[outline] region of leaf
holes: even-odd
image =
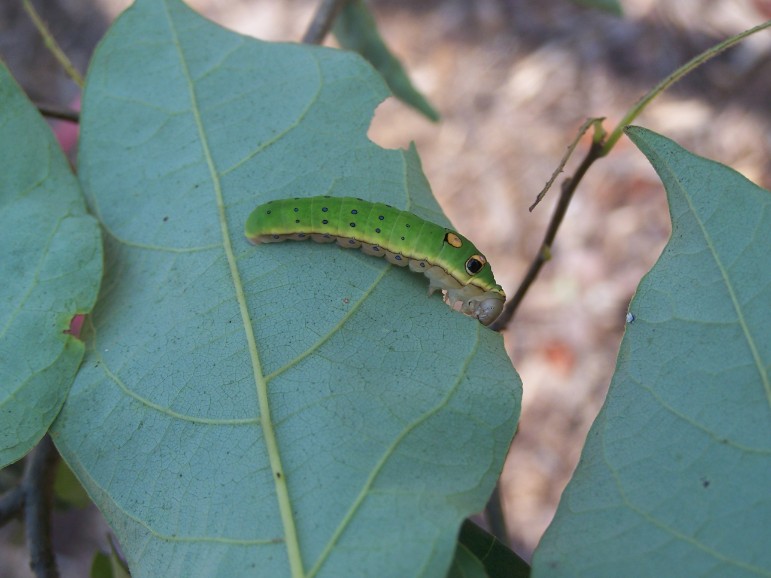
[[[623,16],[623,8],[618,0],[572,0],[575,4],[604,11],[616,16]]]
[[[134,577],[177,576],[268,576],[442,576],[450,566],[462,518],[482,508],[495,483],[517,423],[521,390],[499,335],[426,295],[426,279],[357,252],[304,242],[252,247],[242,233],[247,216],[257,204],[284,196],[350,195],[383,200],[435,220],[444,220],[423,177],[415,151],[384,151],[365,138],[373,110],[388,92],[379,76],[357,56],[326,48],[260,42],[218,28],[176,1],[139,0],[115,22],[93,57],[84,94],[79,175],[105,227],[107,272],[86,359],[54,429],[56,446],[115,530]]]
[[[102,271],[101,239],[97,223],[86,211],[82,194],[65,158],[48,127],[2,63],[0,64],[0,229],[0,365],[0,468],[20,459],[40,440],[61,408],[84,353],[83,343],[68,331],[75,315],[89,312],[95,302]]]
[[[351,0],[345,4],[334,24],[333,33],[342,47],[359,53],[377,69],[397,98],[415,109],[434,122],[439,121],[439,114],[422,94],[415,89],[401,63],[390,51],[380,35],[373,15],[364,0]]]
[[[446,578],[489,578],[482,563],[463,545],[459,544],[456,550],[454,559]]]
[[[124,564],[111,541],[109,554],[105,554],[101,552],[97,552],[94,556],[90,573],[90,578],[130,578],[131,576]]]
[[[490,578],[527,578],[530,574],[530,568],[527,563],[493,536],[468,519],[462,524],[459,540],[459,550],[463,549],[480,561]]]
[[[632,126],[626,133],[650,160],[667,188],[673,232],[659,260],[641,282],[629,308],[631,314],[606,403],[591,430],[576,473],[564,493],[555,518],[534,556],[534,576],[755,576],[768,575],[771,559],[767,535],[771,517],[771,494],[769,490],[769,457],[771,453],[771,388],[768,369],[771,359],[771,253],[771,195],[729,168],[691,154],[663,136]]]
[[[65,462],[59,461],[56,468],[53,487],[57,506],[67,508],[84,508],[93,504],[80,483],[66,464]]]

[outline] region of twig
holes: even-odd
[[[497,483],[487,504],[485,510],[487,521],[490,529],[490,533],[498,539],[502,543],[509,547],[510,545],[503,506],[500,491],[500,483]]]
[[[306,44],[321,44],[331,28],[337,15],[342,8],[349,0],[321,0],[317,10],[306,32],[303,37],[302,42]]]
[[[573,176],[568,178],[562,183],[561,194],[545,234],[538,254],[530,266],[524,278],[513,297],[507,301],[505,308],[499,317],[490,327],[494,330],[499,331],[505,328],[509,323],[528,290],[538,275],[542,267],[551,257],[551,248],[560,225],[564,217],[575,190],[588,169],[594,162],[602,156],[603,145],[601,141],[595,140]]]
[[[41,35],[46,46],[64,69],[68,76],[81,88],[84,86],[84,79],[77,70],[53,37],[45,23],[34,8],[30,0],[23,0],[23,7],[31,19]]]
[[[77,111],[50,104],[36,103],[36,106],[39,112],[44,116],[51,118],[68,121],[75,123],[79,123],[79,114]]]
[[[668,76],[660,82],[637,102],[619,122],[617,126],[612,130],[604,145],[601,156],[607,155],[622,135],[624,130],[647,106],[657,96],[694,69],[729,48],[737,44],[745,38],[764,29],[771,27],[771,19],[761,24],[727,39],[695,57]]]
[[[563,170],[567,162],[572,155],[582,136],[594,125],[596,135],[600,133],[603,139],[605,135],[604,130],[600,124],[604,118],[599,118],[588,118],[579,129],[576,136],[573,141],[568,147],[563,157],[542,190],[540,191],[532,205],[528,208],[531,213],[537,205],[538,205],[556,180],[558,176]]]
[[[59,574],[57,568],[51,540],[51,523],[50,514],[52,499],[52,488],[58,455],[50,438],[47,434],[29,455],[21,485],[25,489],[24,512],[27,542],[30,553],[30,567],[37,578],[58,578]]]

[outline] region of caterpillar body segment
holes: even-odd
[[[344,248],[358,248],[368,255],[385,258],[391,264],[422,273],[429,279],[429,296],[438,290],[443,290],[447,304],[489,326],[498,316],[505,301],[505,293],[495,281],[490,265],[487,260],[469,240],[455,231],[382,203],[374,203],[351,197],[316,196],[308,198],[284,199],[272,201],[259,206],[248,217],[245,228],[246,237],[254,244],[310,239],[319,243],[335,243]]]

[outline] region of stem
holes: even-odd
[[[79,123],[79,113],[76,111],[64,108],[56,105],[50,104],[36,103],[36,106],[39,112],[44,116],[51,118],[68,121],[75,123]]]
[[[601,156],[606,156],[621,137],[626,126],[630,124],[647,106],[654,98],[697,67],[729,48],[735,45],[748,36],[764,29],[771,27],[771,19],[761,24],[729,38],[697,56],[676,70],[660,82],[650,91],[638,101],[620,121],[610,134],[602,150]]]
[[[490,327],[498,331],[504,329],[510,321],[529,288],[537,277],[542,267],[551,257],[551,248],[570,201],[578,185],[591,164],[598,159],[607,155],[620,138],[624,130],[647,106],[653,99],[692,70],[739,42],[750,35],[767,28],[771,27],[771,19],[761,24],[727,39],[692,59],[661,81],[632,107],[604,141],[598,119],[593,119],[595,130],[592,146],[574,175],[563,182],[561,195],[543,240],[540,251],[532,263],[515,294],[507,303],[501,315]],[[566,159],[565,158],[556,173],[560,171]],[[543,194],[541,193],[535,203],[539,202]]]
[[[349,0],[321,0],[314,16],[306,32],[303,37],[302,42],[306,44],[321,44],[331,28],[337,15],[342,8]]]
[[[507,303],[503,311],[496,321],[490,326],[492,330],[500,331],[507,326],[530,287],[537,277],[542,267],[551,257],[551,248],[560,225],[563,220],[572,197],[578,185],[590,166],[602,156],[603,144],[594,140],[589,150],[573,176],[566,179],[562,184],[560,197],[548,226],[538,254],[530,266],[522,282],[514,295]]]
[[[52,489],[58,455],[49,436],[46,435],[31,453],[26,464],[22,485],[25,489],[25,501],[24,508],[27,542],[30,553],[30,567],[37,578],[58,578],[59,574],[57,568],[51,540],[51,515]]]
[[[68,76],[81,88],[83,88],[84,82],[83,78],[63,51],[59,46],[45,23],[36,11],[30,0],[22,0],[24,8],[42,37],[46,46],[64,69]]]
[[[580,140],[583,136],[590,128],[594,127],[594,133],[593,142],[601,141],[605,138],[606,134],[601,124],[604,118],[588,118],[579,129],[576,136],[573,141],[568,147],[557,168],[553,171],[552,175],[529,208],[530,213],[541,201],[563,170],[567,162],[572,155]]]

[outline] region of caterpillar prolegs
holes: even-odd
[[[343,248],[360,248],[365,254],[385,258],[389,263],[422,273],[429,279],[429,296],[438,290],[444,291],[446,303],[486,325],[493,322],[501,312],[505,299],[504,291],[495,281],[491,268],[487,260],[469,240],[454,231],[383,203],[374,203],[351,197],[315,196],[317,197],[274,200],[259,206],[248,217],[245,228],[246,237],[254,244],[309,239],[321,243],[336,243]]]

